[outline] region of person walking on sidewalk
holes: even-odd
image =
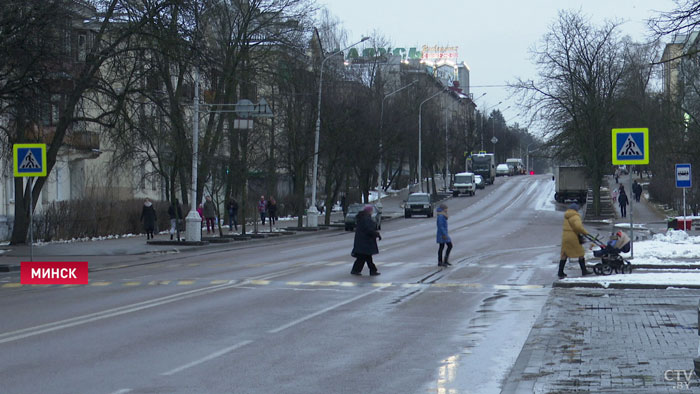
[[[623,185],[620,185],[619,191],[618,202],[620,208],[621,216],[622,218],[626,217],[626,208],[629,202],[628,198],[627,196]]]
[[[204,205],[203,206],[203,212],[206,223],[207,230],[207,234],[211,233],[210,232],[210,226],[211,228],[211,232],[215,232],[215,228],[214,224],[216,219],[216,209],[211,196],[206,196]]]
[[[640,202],[640,200],[642,192],[642,187],[635,179],[632,186],[632,189],[634,196],[636,202]]]
[[[234,197],[232,195],[229,200],[228,206],[229,220],[229,229],[231,232],[235,228],[236,232],[237,230],[237,222],[238,204]]]
[[[439,245],[438,254],[438,266],[443,267],[452,266],[449,262],[449,256],[453,246],[451,239],[448,233],[448,206],[444,203],[439,205],[436,211],[437,213],[437,234],[436,241]],[[443,250],[446,244],[447,246],[443,261]]]
[[[152,203],[150,199],[146,198],[144,202],[140,219],[144,225],[144,229],[147,235],[147,240],[154,238],[154,233],[156,222],[156,213]]]
[[[587,230],[583,226],[581,218],[578,212],[579,207],[577,203],[572,203],[568,208],[564,215],[561,252],[559,265],[558,276],[561,280],[567,276],[564,272],[565,265],[569,258],[578,258],[579,263],[583,276],[592,273],[586,269],[584,251],[580,239],[581,236],[588,234]]]
[[[265,225],[265,221],[267,205],[264,195],[261,195],[260,200],[258,204],[258,209],[262,225]]]
[[[171,226],[170,229],[170,240],[173,240],[173,237],[177,230],[177,224],[179,220],[183,218],[181,207],[177,198],[175,198],[173,202],[168,209],[168,214],[170,221]]]
[[[271,196],[267,203],[267,212],[268,218],[271,224],[275,225],[277,218],[277,204],[275,198]]]
[[[372,254],[378,254],[377,239],[381,240],[381,235],[376,229],[376,223],[372,220],[371,215],[373,208],[371,205],[366,205],[363,210],[358,213],[356,217],[356,228],[354,240],[354,244],[351,255],[356,258],[351,271],[352,275],[360,275],[366,263],[370,271],[370,276],[375,276],[380,275],[376,266],[373,262]]]

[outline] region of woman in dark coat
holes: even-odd
[[[364,209],[357,214],[356,221],[357,221],[352,256],[356,258],[352,269],[351,274],[360,276],[366,262],[372,276],[380,275],[375,264],[373,262],[372,255],[378,254],[377,239],[381,240],[381,236],[376,229],[376,225],[370,216],[373,209],[371,205],[367,205]]]
[[[140,220],[143,221],[145,231],[147,234],[147,240],[153,238],[154,234],[156,219],[156,213],[152,203],[147,197],[143,206]]]

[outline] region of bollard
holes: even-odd
[[[694,358],[694,371],[696,376],[700,377],[700,344],[699,342],[698,353],[698,354],[696,358]],[[700,302],[699,300],[698,309],[698,334],[700,337]]]

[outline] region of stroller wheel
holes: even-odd
[[[621,270],[623,274],[631,274],[632,272],[632,264],[628,262],[627,263],[622,265]]]
[[[600,263],[598,263],[593,266],[593,270],[596,275],[602,275],[602,264]]]
[[[601,268],[600,268],[602,276],[603,275],[611,275],[613,271],[613,267],[611,265],[607,264],[601,264]]]

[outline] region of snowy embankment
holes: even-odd
[[[651,266],[660,269],[672,266],[676,268],[685,264],[690,268],[700,268],[700,236],[690,236],[684,231],[669,230],[664,234],[655,234],[651,240],[635,242],[633,246],[634,259],[630,260],[633,266],[638,265]],[[632,274],[615,274],[607,276],[598,276],[594,275],[583,277],[568,278],[562,281],[569,284],[582,283],[596,283],[603,287],[617,284],[624,285],[696,287],[700,288],[700,270],[667,270],[663,272],[651,272],[647,270],[635,269]],[[599,260],[587,255],[587,262],[589,266],[596,264]],[[629,260],[631,253],[623,253],[623,257]]]

